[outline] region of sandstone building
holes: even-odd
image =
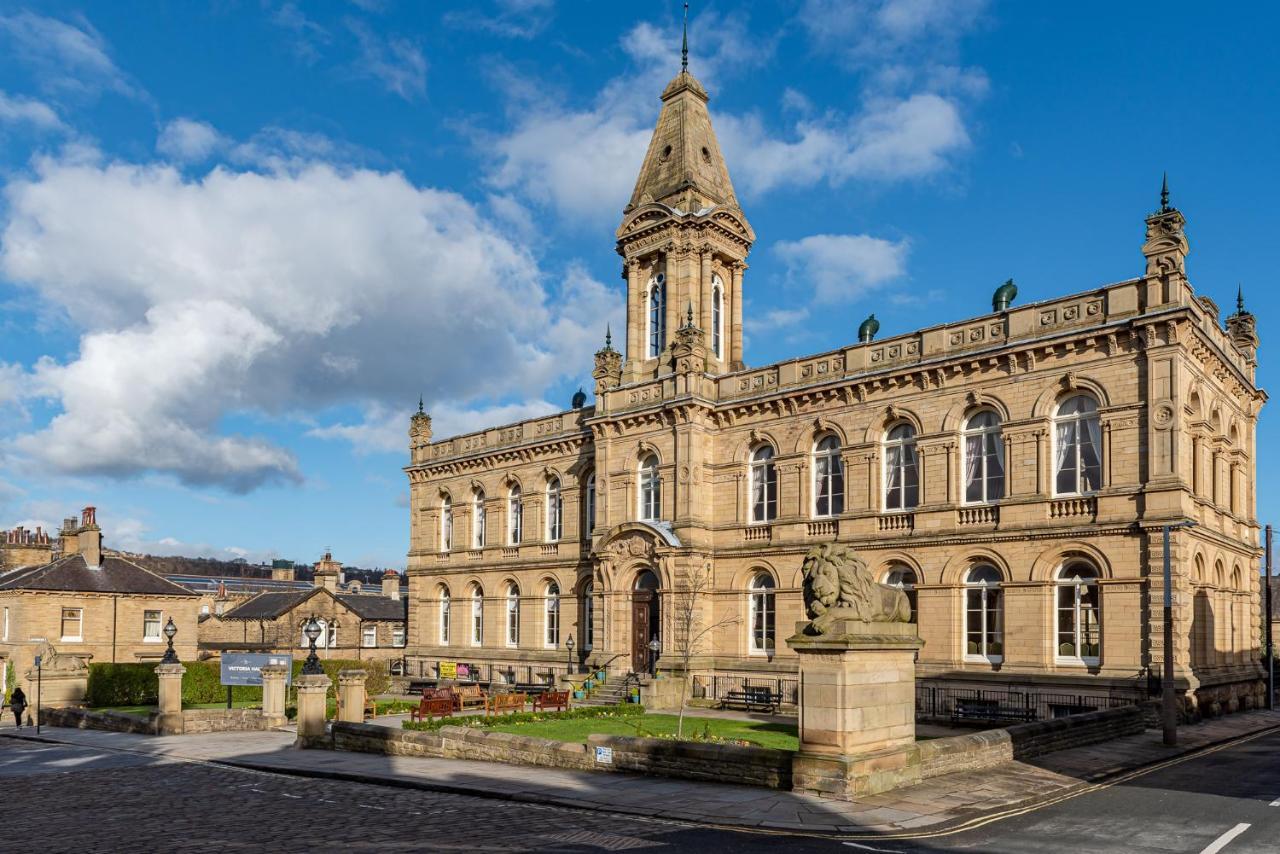
[[[572,657],[620,670],[675,669],[689,630],[676,622],[680,600],[696,587],[696,624],[717,627],[693,652],[690,667],[707,692],[749,677],[793,678],[796,661],[784,642],[801,616],[800,567],[805,551],[826,541],[852,545],[882,581],[907,588],[924,642],[916,668],[927,684],[1012,685],[1093,696],[1143,694],[1161,659],[1162,525],[1188,520],[1197,526],[1172,533],[1176,679],[1192,701],[1242,706],[1259,698],[1259,592],[1255,476],[1257,418],[1266,396],[1255,384],[1258,336],[1242,300],[1227,318],[1187,280],[1185,219],[1165,195],[1147,221],[1139,276],[1022,306],[1011,282],[998,289],[987,314],[880,339],[870,317],[853,345],[751,369],[743,361],[743,297],[754,232],[739,204],[707,112],[708,93],[686,69],[667,85],[653,136],[616,236],[627,293],[627,326],[617,351],[609,338],[594,360],[595,402],[552,415],[437,441],[422,407],[410,424],[409,672],[431,676],[440,662],[468,662],[482,670],[564,671],[569,637],[577,639]]]

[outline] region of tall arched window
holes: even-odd
[[[563,500],[559,478],[552,478],[548,483],[546,493],[546,539],[551,542],[561,540],[563,532]]]
[[[904,510],[916,507],[918,503],[918,472],[916,460],[915,429],[911,424],[902,423],[889,430],[885,439],[885,510]]]
[[[584,538],[589,538],[594,530],[596,522],[596,478],[593,471],[586,479],[584,493],[585,522],[583,533]]]
[[[451,596],[447,587],[441,586],[439,590],[439,643],[447,646],[450,642],[451,618]]]
[[[661,354],[665,346],[666,319],[665,303],[666,299],[665,282],[665,274],[659,273],[650,281],[648,299],[648,358],[655,358]]]
[[[328,620],[324,618],[317,618],[316,622],[321,630],[316,641],[316,648],[321,649],[336,648],[338,641],[338,626],[336,620]],[[303,620],[300,625],[300,647],[305,649],[310,647],[310,641],[305,634],[305,629],[310,620],[309,618]]]
[[[751,509],[751,519],[753,523],[769,522],[777,518],[778,507],[778,487],[776,466],[774,460],[774,449],[769,445],[762,445],[752,453],[750,468]]]
[[[506,642],[508,646],[517,647],[519,643],[520,615],[520,599],[519,588],[513,581],[507,585],[505,600],[506,610]]]
[[[592,580],[588,580],[581,586],[582,628],[581,647],[584,652],[589,651],[593,648],[594,624],[594,586]]]
[[[1001,432],[1001,423],[998,414],[991,410],[982,410],[969,417],[964,430],[965,502],[970,503],[984,503],[997,501],[1003,497],[1004,483],[1004,450]]]
[[[658,469],[658,457],[653,454],[648,454],[641,461],[639,467],[639,492],[640,520],[655,521],[661,517],[661,481]]]
[[[1001,582],[1003,577],[994,566],[983,564],[972,568],[965,579],[966,613],[966,658],[975,659],[998,663],[1003,660],[1003,616]]]
[[[1091,565],[1081,562],[1074,562],[1061,567],[1056,580],[1057,593],[1056,614],[1056,656],[1060,661],[1097,664],[1100,656],[1100,630],[1098,573]]]
[[[917,623],[917,596],[916,587],[918,580],[916,573],[912,568],[902,565],[896,565],[886,575],[884,583],[889,586],[898,588],[904,591],[910,606],[910,622]]]
[[[486,540],[486,518],[485,495],[484,490],[478,489],[474,492],[473,501],[472,532],[472,546],[475,550],[484,548]]]
[[[722,348],[723,344],[723,282],[718,274],[713,274],[712,281],[712,349],[716,358],[723,358]]]
[[[835,435],[828,435],[817,441],[814,452],[814,515],[819,518],[839,515],[844,512],[844,482],[840,443]]]
[[[1055,418],[1054,443],[1055,447],[1056,494],[1083,494],[1098,490],[1101,486],[1101,437],[1097,403],[1090,395],[1071,396],[1059,405]]]
[[[446,496],[442,499],[441,508],[441,530],[440,550],[444,552],[450,551],[453,537],[453,522],[452,503],[450,497]]]
[[[553,581],[547,584],[544,601],[544,619],[545,631],[544,644],[549,649],[558,648],[560,640],[560,590],[558,584]]]
[[[523,511],[522,494],[519,485],[510,487],[508,506],[508,541],[510,545],[519,545],[522,539],[522,525]]]
[[[768,572],[760,572],[752,579],[749,592],[750,602],[750,653],[755,654],[773,655],[775,651],[776,625],[775,584],[773,577]]]
[[[471,605],[471,645],[480,646],[483,642],[484,614],[484,600],[483,591],[479,584],[473,584],[470,591]]]

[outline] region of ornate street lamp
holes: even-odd
[[[661,645],[656,634],[654,635],[648,645],[650,656],[650,675],[656,676],[656,661],[660,651]]]
[[[173,640],[178,631],[172,617],[170,617],[164,627],[163,632],[167,639],[167,649],[161,660],[161,664],[180,664],[173,645]]]
[[[309,656],[305,659],[301,672],[302,675],[323,675],[324,672],[316,651],[316,642],[323,630],[313,615],[305,626],[303,631],[310,644]]]
[[[574,671],[573,652],[575,645],[572,633],[570,633],[566,641],[566,647],[568,651],[568,674],[572,674]]]

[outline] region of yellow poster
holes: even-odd
[[[443,661],[439,663],[439,679],[456,679],[458,666],[456,662],[445,662]]]

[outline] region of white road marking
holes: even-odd
[[[1269,806],[1275,807],[1276,806],[1280,806],[1280,798],[1277,798],[1277,799],[1270,802]]]
[[[283,797],[295,799],[300,799],[303,797],[300,795],[285,793],[280,793]]]
[[[1200,853],[1203,854],[1216,854],[1223,849],[1234,839],[1252,826],[1248,823],[1240,823],[1224,833]]]
[[[884,852],[887,854],[898,854],[898,852],[893,849],[886,849],[874,847],[846,841],[843,845],[857,849],[875,852]]]

